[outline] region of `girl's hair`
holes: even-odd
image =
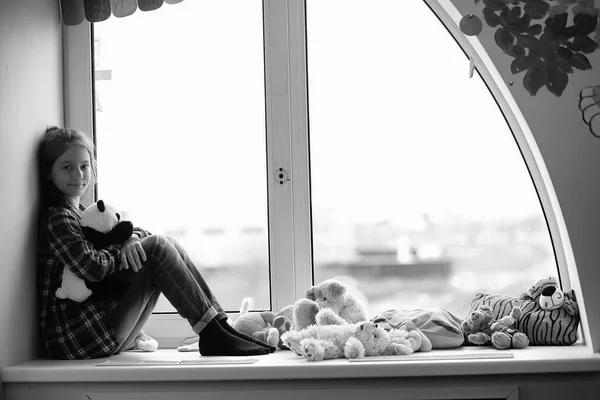
[[[96,162],[94,152],[94,144],[86,135],[77,130],[69,128],[59,128],[55,126],[50,126],[45,130],[38,147],[37,160],[38,158],[38,171],[39,183],[41,194],[41,211],[48,207],[66,201],[63,193],[59,191],[49,177],[51,176],[52,168],[57,158],[67,150],[70,146],[79,146],[87,150],[90,158],[93,177],[96,177]]]

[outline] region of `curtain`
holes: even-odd
[[[86,20],[90,22],[100,22],[106,20],[112,15],[119,18],[131,15],[138,9],[142,11],[151,11],[160,8],[164,3],[171,4],[179,3],[184,0],[59,0],[61,8],[63,23],[70,26],[79,24]]]

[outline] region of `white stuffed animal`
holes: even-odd
[[[333,279],[329,279],[307,289],[306,294],[307,298],[315,301],[320,308],[329,308],[344,320],[350,324],[368,320],[366,310],[363,304],[353,295],[348,291],[348,287],[339,281]]]

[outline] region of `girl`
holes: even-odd
[[[42,340],[49,357],[61,359],[79,359],[109,356],[134,347],[136,337],[144,336],[141,330],[155,306],[160,293],[164,294],[182,317],[186,318],[199,337],[199,352],[203,355],[228,355],[243,356],[268,354],[276,349],[234,330],[227,321],[227,317],[202,276],[184,250],[173,238],[153,234],[136,227],[132,236],[122,245],[112,245],[98,252],[85,237],[79,224],[84,206],[80,204],[80,198],[88,188],[96,169],[93,144],[85,135],[76,130],[49,127],[45,132],[39,146],[38,155],[41,196],[40,225],[37,256],[38,272],[38,292]],[[112,301],[87,301],[80,303],[55,297],[55,291],[61,284],[62,270],[66,267],[83,280],[95,282],[114,274],[120,274],[131,283],[130,289],[121,299]]]

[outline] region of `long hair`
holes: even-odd
[[[40,214],[48,207],[66,202],[64,194],[58,190],[50,178],[53,166],[57,158],[62,154],[70,147],[75,146],[79,146],[83,148],[88,152],[90,159],[93,177],[96,178],[96,162],[93,142],[83,133],[77,130],[69,128],[59,128],[55,126],[50,126],[45,131],[39,143],[37,155],[38,163],[38,175],[41,199],[40,204]]]

